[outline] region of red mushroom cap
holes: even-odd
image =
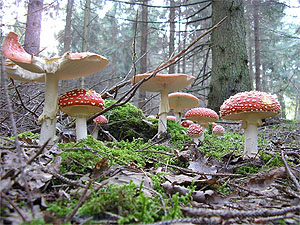
[[[58,102],[61,111],[72,117],[89,117],[89,116],[102,111],[104,108],[104,102],[100,94],[92,90],[80,89],[76,89],[69,91],[59,97]]]
[[[185,118],[186,118],[195,122],[200,123],[198,124],[208,125],[209,122],[213,122],[217,120],[219,118],[217,114],[214,110],[206,108],[204,108],[198,107],[200,108],[195,108],[191,109],[185,114]]]
[[[191,138],[196,138],[201,137],[202,133],[203,135],[204,130],[201,125],[194,123],[192,124],[188,127],[187,132],[188,136],[193,137]]]
[[[225,130],[221,125],[217,125],[213,128],[212,132],[214,135],[221,136],[224,134]]]
[[[181,125],[184,127],[189,127],[192,123],[193,125],[193,121],[189,120],[185,120],[181,122]]]
[[[105,116],[101,115],[99,115],[99,116],[93,119],[93,122],[98,125],[103,124],[107,124],[108,122],[108,121]]]
[[[176,121],[176,117],[174,116],[167,116],[167,120],[168,119],[175,121]]]
[[[243,120],[249,113],[256,114],[258,118],[263,119],[274,116],[280,113],[281,109],[280,105],[277,99],[273,96],[269,94],[264,92],[254,91],[244,92],[235,94],[237,95],[232,96],[224,102],[220,108],[220,115],[223,119],[230,120]]]

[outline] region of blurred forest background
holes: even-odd
[[[300,0],[226,0],[222,1],[208,0],[167,0],[162,1],[148,0],[11,0],[1,2],[1,43],[10,30],[19,34],[20,41],[27,52],[43,57],[51,57],[62,54],[67,51],[76,52],[88,51],[97,53],[108,58],[110,63],[104,70],[84,78],[60,83],[59,94],[71,89],[81,87],[93,89],[99,93],[103,93],[115,86],[130,79],[134,75],[152,70],[186,48],[189,44],[223,18],[227,18],[221,26],[198,42],[176,63],[166,69],[161,73],[183,73],[195,76],[195,82],[184,91],[196,95],[200,100],[200,106],[207,106],[217,111],[224,100],[239,91],[254,90],[264,91],[276,95],[282,107],[282,118],[300,120]],[[42,83],[22,83],[6,79],[15,114],[18,132],[28,131],[38,128],[37,119],[42,110],[44,88]],[[156,114],[158,110],[159,93],[139,92],[130,102],[142,109],[145,115]],[[11,130],[2,84],[0,94],[0,135],[10,135]],[[128,83],[110,98],[118,99],[130,88],[132,84]]]

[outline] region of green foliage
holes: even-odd
[[[33,133],[30,131],[26,132],[25,132],[18,134],[18,137],[23,138],[21,137],[25,137],[31,139],[39,139],[40,138],[40,134],[38,133]]]
[[[235,154],[237,156],[242,154],[244,146],[244,136],[241,135],[237,133],[224,132],[226,133],[222,136],[220,137],[210,134],[207,130],[205,133],[205,138],[202,146],[199,146],[199,150],[205,151],[206,152],[206,156],[211,156],[219,160],[223,157],[222,156],[228,153],[234,152],[234,156]]]
[[[224,182],[218,189],[218,191],[224,194],[231,194],[232,192],[230,188],[228,187],[226,182]]]
[[[47,210],[50,211],[54,212],[57,216],[62,217],[67,215],[71,213],[76,205],[76,203],[79,201],[75,199],[68,200],[64,198],[59,198],[53,203],[49,203],[48,206]]]
[[[51,223],[45,223],[44,219],[42,218],[35,218],[31,221],[29,222],[25,222],[21,224],[23,225],[51,225]]]
[[[87,138],[82,140],[78,143],[70,142],[72,143],[63,143],[59,144],[59,148],[66,149],[63,153],[59,154],[62,158],[61,171],[63,173],[70,171],[82,174],[92,170],[94,166],[101,159],[97,155],[86,150],[85,146],[97,152],[101,155],[110,158],[110,164],[112,165],[116,163],[122,164],[122,162],[128,163],[133,162],[142,167],[145,166],[148,159],[143,156],[152,157],[162,162],[168,163],[174,163],[168,155],[155,153],[153,152],[164,152],[169,153],[173,151],[173,149],[167,146],[163,145],[154,145],[149,148],[147,148],[147,152],[144,153],[136,152],[136,150],[140,150],[151,145],[150,141],[145,143],[142,139],[133,139],[132,141],[124,140],[120,141],[116,144],[112,142],[105,146],[102,141],[95,140],[93,137],[88,135]],[[106,154],[101,153],[105,152]],[[111,156],[115,158],[109,157]]]
[[[242,174],[242,175],[246,175],[253,174],[259,172],[259,168],[258,168],[254,165],[250,165],[246,166],[242,166],[236,169],[235,173]]]

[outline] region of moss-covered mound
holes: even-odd
[[[109,122],[107,129],[113,137],[114,136],[118,141],[123,140],[127,140],[132,141],[133,139],[142,138],[145,140],[151,139],[157,132],[157,127],[152,126],[145,118],[145,116],[142,111],[130,103],[127,103],[122,106],[118,106],[107,112],[105,115]],[[105,106],[107,107],[111,105],[116,101],[112,100],[105,100]]]

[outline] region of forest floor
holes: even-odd
[[[175,134],[176,138],[172,137],[173,133],[161,140],[139,140],[111,142],[97,141],[91,137],[78,143],[71,142],[66,138],[59,144],[49,145],[42,147],[38,145],[37,136],[29,133],[19,137],[20,148],[16,147],[14,139],[4,137],[0,138],[1,160],[1,174],[0,188],[1,192],[0,223],[7,224],[161,224],[300,224],[300,123],[279,120],[272,124],[266,124],[259,128],[259,153],[255,159],[247,160],[241,157],[243,146],[243,135],[239,124],[223,124],[227,130],[223,137],[215,137],[207,131],[204,141],[197,146],[189,139],[179,139],[179,135],[186,136],[184,129]],[[176,129],[182,129],[175,124]]]

